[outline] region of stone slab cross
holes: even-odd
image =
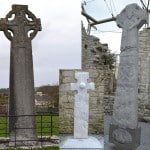
[[[41,30],[41,26],[40,19],[37,19],[33,13],[28,10],[28,6],[26,5],[13,5],[11,10],[6,16],[6,17],[0,20],[0,30],[3,31],[7,38],[10,40],[11,44],[10,67],[10,85],[9,108],[9,115],[13,117],[9,117],[9,124],[10,138],[12,139],[16,138],[20,140],[24,139],[25,140],[36,139],[36,132],[35,127],[36,125],[35,120],[35,116],[32,116],[35,114],[35,110],[34,105],[35,107],[34,88],[33,68],[32,51],[31,40],[34,38],[37,33],[37,32]],[[31,115],[29,116],[26,115]],[[17,116],[15,117],[12,116]]]
[[[88,91],[90,90],[94,90],[94,83],[88,83],[89,75],[89,73],[87,72],[76,72],[75,75],[76,80],[77,78],[77,83],[71,83],[71,90],[76,90],[78,92],[75,96],[74,109],[74,138],[76,138],[83,139],[88,138],[88,132],[89,114],[89,96]]]
[[[116,21],[118,26],[123,29],[121,45],[120,63],[119,68],[117,83],[117,87],[116,92],[114,105],[113,110],[113,114],[112,123],[114,127],[110,132],[111,132],[110,138],[112,136],[114,144],[116,142],[120,143],[129,144],[131,145],[125,146],[125,149],[128,147],[130,148],[133,146],[137,147],[136,142],[140,140],[135,139],[137,135],[136,133],[140,131],[136,131],[138,127],[138,31],[145,22],[146,24],[146,14],[144,10],[140,8],[137,4],[131,4],[126,6],[118,16]],[[123,147],[120,147],[120,149],[124,149]]]

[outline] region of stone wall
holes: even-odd
[[[110,117],[113,113],[113,107],[115,96],[113,95],[104,95],[104,114],[106,115],[110,115]]]
[[[144,118],[149,116],[150,118],[150,39],[149,41],[150,33],[150,28],[144,29],[139,34],[139,118],[145,119]]]
[[[106,56],[108,52],[108,46],[109,45],[105,44],[100,43],[100,42],[99,38],[96,37],[91,35],[87,35],[87,34],[83,26],[82,29],[82,69],[95,69],[108,70],[108,66],[106,64],[105,66],[105,61],[104,56]]]
[[[89,82],[94,82],[95,84],[95,90],[90,92],[90,106],[89,127],[89,133],[97,134],[102,133],[103,133],[104,113],[108,114],[112,114],[112,107],[114,99],[113,96],[114,92],[115,78],[113,70],[108,69],[110,68],[105,63],[105,56],[109,53],[108,46],[107,44],[101,44],[98,38],[94,36],[88,35],[87,34],[84,28],[82,28],[82,68],[80,71],[85,71],[89,72],[90,77]],[[60,75],[59,96],[59,101],[60,129],[60,133],[62,134],[73,133],[73,112],[74,96],[75,92],[71,91],[70,88],[70,83],[75,83],[76,81],[74,77],[75,73],[75,71],[79,71],[74,69],[75,70],[60,70]]]
[[[116,85],[115,72],[114,70],[110,70],[108,66],[108,65],[105,64],[105,55],[106,57],[109,53],[108,45],[106,44],[102,44],[100,41],[100,39],[94,36],[88,35],[87,34],[83,26],[82,29],[82,69],[86,70],[87,69],[91,68],[92,69],[101,70],[104,72],[105,76],[103,76],[103,78],[105,82],[104,94],[103,101],[104,112],[102,112],[109,115],[113,115],[112,114],[114,99],[114,94]]]
[[[70,83],[76,83],[75,75],[75,71],[84,71],[82,70],[60,70],[60,80],[59,99],[59,104],[60,128],[60,133],[63,134],[69,133],[73,133],[73,115],[74,109],[73,111],[74,105],[74,98],[75,92],[70,90]],[[89,125],[89,133],[94,134],[104,133],[103,132],[103,108],[104,88],[104,72],[99,70],[95,70],[89,69],[91,70],[85,70],[89,72],[89,82],[94,82],[95,84],[95,90],[94,90],[89,93],[90,97],[89,102],[90,100],[90,104]]]

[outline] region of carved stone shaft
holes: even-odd
[[[146,15],[145,11],[140,8],[137,4],[129,4],[131,5],[127,5],[125,9],[117,16],[117,20],[116,21],[118,26],[123,29],[121,45],[120,63],[119,68],[116,93],[114,105],[113,110],[113,115],[112,124],[119,127],[116,129],[112,133],[112,137],[117,141],[120,143],[132,143],[133,140],[132,137],[128,131],[123,129],[137,129],[138,125],[138,31],[145,22],[146,24]]]
[[[10,140],[14,140],[15,137],[18,140],[33,140],[37,138],[36,131],[35,127],[36,129],[35,115],[35,109],[34,86],[33,69],[32,50],[31,41],[35,36],[37,32],[42,29],[41,28],[40,19],[36,19],[36,17],[28,10],[28,6],[24,5],[13,5],[11,10],[6,16],[6,18],[0,20],[0,30],[3,31],[7,38],[10,40],[11,44],[10,67],[10,85],[9,108],[9,116],[10,114],[9,123]],[[14,18],[10,18],[13,17],[14,15]]]
[[[76,72],[75,75],[76,80],[77,78],[77,83],[71,83],[71,90],[76,90],[79,92],[75,95],[74,110],[74,138],[83,139],[88,138],[88,132],[89,114],[89,94],[87,92],[90,90],[94,90],[94,83],[88,83],[87,81],[89,77],[89,73],[87,72]]]
[[[146,22],[146,15],[144,11],[136,4],[131,4],[126,7],[117,17],[117,25],[121,28],[123,28],[123,32],[122,36],[121,47],[120,61],[118,77],[117,84],[117,88],[116,92],[114,108],[113,115],[113,124],[116,124],[122,127],[136,128],[137,126],[138,96],[138,31],[141,26]]]

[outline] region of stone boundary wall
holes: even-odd
[[[0,114],[7,114],[8,112],[8,105],[0,105]]]
[[[76,83],[75,75],[75,71],[82,71],[80,70],[60,70],[60,77],[59,96],[59,108],[60,130],[60,134],[68,134],[73,133],[73,123],[74,125],[73,115],[74,109],[73,111],[74,103],[74,99],[75,91],[71,91],[70,88],[70,83]],[[91,69],[87,70],[85,70],[89,72],[89,82],[94,82],[95,84],[95,90],[91,91],[90,91],[89,95],[90,95],[90,105],[89,124],[89,133],[92,134],[98,134],[103,133],[103,128],[104,120],[103,116],[104,116],[103,104],[105,80],[104,79],[104,72],[100,70],[96,70]]]
[[[105,65],[105,61],[104,57],[109,53],[108,45],[106,44],[102,44],[99,39],[100,38],[90,35],[87,34],[84,27],[82,27],[82,69],[98,69],[105,70],[109,68],[107,67],[109,66]]]
[[[113,113],[113,107],[115,96],[113,95],[104,95],[104,114],[106,115],[110,115],[110,117]]]
[[[110,70],[108,66],[106,64],[105,66],[105,61],[104,56],[108,55],[109,51],[108,46],[107,44],[102,44],[100,41],[100,39],[94,36],[90,35],[87,34],[85,29],[82,25],[82,69],[87,70],[85,69],[90,69],[101,70],[105,75],[103,76],[104,84],[104,94],[105,96],[103,98],[104,113],[110,115],[112,114],[114,100],[114,96],[113,96],[116,83],[115,74],[113,70]]]
[[[150,28],[146,28],[139,32],[139,96],[138,94],[139,102],[139,118],[143,120],[144,120],[145,117],[150,117],[150,39]]]

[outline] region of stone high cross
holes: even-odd
[[[75,75],[76,80],[77,78],[77,83],[71,83],[71,90],[77,90],[78,93],[75,95],[74,110],[74,138],[83,139],[88,138],[88,132],[89,114],[89,94],[87,92],[90,90],[94,90],[94,83],[88,83],[89,75],[89,73],[87,72],[76,72]]]
[[[137,4],[130,4],[117,16],[117,20],[116,21],[118,26],[123,29],[121,45],[120,63],[119,68],[116,93],[114,105],[113,110],[113,116],[112,123],[115,127],[111,130],[110,131],[112,135],[111,135],[115,142],[127,144],[127,143],[131,145],[125,145],[125,149],[130,148],[135,146],[136,148],[136,143],[138,140],[136,139],[138,124],[138,31],[145,22],[146,24],[146,14],[144,10],[140,8]],[[123,147],[120,147],[120,149],[124,149]]]
[[[28,140],[32,139],[33,140],[37,138],[36,133],[36,128],[35,130],[36,125],[35,120],[35,107],[34,109],[35,104],[34,99],[35,101],[34,94],[34,87],[33,68],[32,51],[31,40],[36,36],[37,32],[41,30],[41,26],[40,19],[37,19],[34,14],[29,11],[27,5],[13,5],[11,10],[6,16],[6,17],[0,20],[0,30],[3,31],[6,36],[11,42],[11,46],[10,67],[10,86],[9,109],[9,115],[13,116],[17,116],[15,117],[10,117],[9,120],[9,124],[10,138],[14,139],[14,135],[17,139],[21,140],[24,139],[24,140]],[[32,115],[30,116],[25,116],[27,115]],[[27,129],[22,129],[25,128]]]

